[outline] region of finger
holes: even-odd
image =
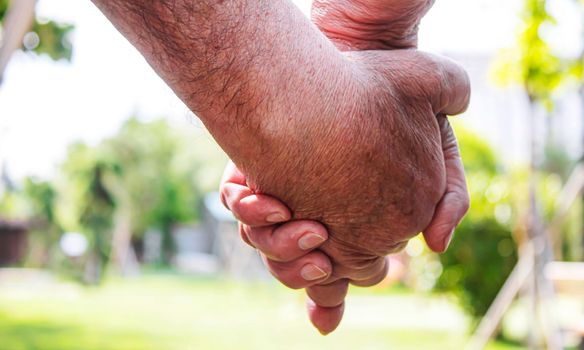
[[[338,306],[329,308],[320,306],[314,303],[315,302],[307,298],[307,308],[310,320],[312,323],[319,331],[322,335],[326,335],[331,333],[337,328],[340,323],[342,319],[345,307],[344,303]]]
[[[434,0],[346,0],[342,1],[316,0],[312,4],[311,17],[316,26],[342,51],[373,50],[386,50],[410,48],[416,47],[419,22],[433,4]]]
[[[471,90],[470,81],[467,73],[461,65],[454,61],[445,57],[433,55],[432,60],[437,61],[436,67],[434,74],[436,79],[432,85],[435,85],[433,101],[434,114],[456,115],[464,112],[468,107],[470,100]]]
[[[328,279],[332,272],[332,266],[329,258],[321,252],[317,251],[313,251],[298,259],[290,262],[281,262],[270,260],[262,254],[262,258],[268,269],[274,277],[289,288],[296,289],[305,288],[323,282]]]
[[[339,306],[343,303],[348,291],[349,284],[347,279],[342,279],[332,283],[323,285],[314,285],[306,288],[307,296],[316,304],[322,307],[334,307]]]
[[[270,196],[256,193],[247,186],[244,175],[236,168],[234,164],[230,162],[225,171],[220,188],[221,198],[223,203],[228,209],[232,211],[235,217],[244,224],[252,226],[264,226],[287,221],[291,219],[291,213],[284,203]]]
[[[255,227],[243,226],[244,233],[254,247],[258,249],[270,259],[275,261],[286,262],[294,260],[306,254],[310,251],[320,246],[327,240],[328,236],[326,228],[321,224],[315,221],[299,220],[289,222],[279,226]]]
[[[358,280],[351,280],[351,284],[361,287],[370,287],[378,284],[384,280],[387,276],[389,269],[389,258],[387,257],[380,260],[381,262],[381,269],[376,272],[370,277],[366,279]]]
[[[448,247],[452,238],[455,229],[469,209],[470,203],[464,171],[456,139],[453,131],[447,119],[443,116],[439,116],[438,121],[440,126],[447,176],[447,185],[446,192],[438,205],[433,218],[431,222],[424,232],[424,237],[430,249],[436,252],[444,252]]]
[[[328,256],[334,257],[335,261],[334,277],[339,278],[347,278],[354,284],[353,282],[364,281],[368,281],[382,273],[386,268],[385,257],[374,256],[367,254],[360,254],[356,253],[346,254],[337,254],[331,253],[330,245],[327,245],[325,251]]]

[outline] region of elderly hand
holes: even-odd
[[[319,248],[331,258],[330,274],[306,265],[301,271],[314,285],[307,291],[314,302],[331,310],[341,310],[342,298],[338,293],[347,281],[360,285],[373,285],[385,275],[385,255],[403,247],[409,239],[431,224],[445,233],[446,224],[436,225],[437,219],[459,191],[450,191],[453,185],[447,176],[440,129],[448,124],[438,122],[435,115],[457,113],[465,109],[468,101],[468,80],[463,70],[448,60],[412,50],[342,52],[307,20],[289,0],[159,0],[92,0],[129,41],[141,52],[152,67],[199,118],[243,173],[247,187],[256,193],[270,194],[286,203],[296,218],[321,222],[328,229],[329,239]],[[311,305],[311,317],[319,325],[318,317],[339,317]],[[447,220],[456,221],[466,209],[464,204]],[[324,254],[311,251],[312,256],[328,261]],[[435,245],[443,248],[446,236]]]
[[[304,221],[291,221],[281,226],[273,225],[273,221],[265,221],[270,215],[278,221],[287,221],[291,216],[285,205],[270,196],[255,193],[248,188],[245,176],[232,165],[227,168],[222,187],[222,193],[227,205],[242,222],[241,231],[243,239],[260,250],[271,272],[285,284],[296,288],[308,286],[308,293],[315,302],[309,301],[310,320],[324,333],[330,332],[338,325],[343,311],[343,300],[347,290],[347,279],[342,279],[332,283],[328,281],[316,284],[301,271],[307,266],[315,266],[327,276],[331,273],[331,263],[319,252],[307,253],[322,244],[327,237],[327,232],[318,222]],[[385,0],[381,1],[317,1],[313,4],[313,20],[340,50],[383,50],[416,46],[418,22],[431,5],[430,1]],[[439,117],[443,155],[446,169],[446,190],[431,223],[423,232],[432,250],[443,251],[447,247],[453,230],[467,210],[468,198],[463,170],[454,136],[445,118]],[[375,278],[361,285],[372,284],[381,278],[387,266],[383,266]],[[468,99],[467,87],[462,86],[458,92],[463,94],[457,98]],[[374,262],[369,270],[379,271]]]

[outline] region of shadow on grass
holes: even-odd
[[[35,318],[15,316],[0,312],[0,350],[135,350],[170,349],[168,342],[138,331],[125,329],[119,329],[115,330],[104,328],[99,319],[95,319],[95,328],[82,323],[77,326],[74,319],[61,320],[57,314],[53,317],[35,317]]]
[[[36,320],[21,320],[12,318],[5,314],[0,314],[0,350],[14,350],[63,349],[75,349],[74,344],[70,344],[71,334],[79,333],[81,330],[75,326],[54,324],[52,321]]]

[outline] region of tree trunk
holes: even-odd
[[[529,110],[530,110],[528,135],[529,139],[529,164],[528,187],[529,209],[528,215],[527,230],[529,241],[536,242],[540,231],[540,218],[537,195],[537,172],[539,165],[539,139],[537,131],[538,119],[538,115],[536,101],[529,95]],[[536,246],[534,256],[534,268],[526,287],[526,293],[531,305],[530,307],[529,328],[527,343],[530,350],[538,348],[536,336],[538,332],[536,331],[537,325],[537,285],[536,285],[538,270],[538,253]]]
[[[113,266],[118,272],[124,276],[129,276],[136,275],[139,271],[138,263],[136,255],[131,244],[132,237],[131,226],[131,218],[127,211],[120,208],[116,212],[112,237],[112,262]]]
[[[1,85],[3,73],[14,51],[21,47],[23,38],[33,23],[36,0],[19,0],[17,1],[11,1],[9,9],[4,21],[3,34],[3,39],[0,43],[0,85]]]

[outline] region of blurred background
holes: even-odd
[[[584,196],[584,0],[438,0],[421,25],[420,48],[461,61],[470,74],[474,92],[468,113],[453,119],[467,172],[473,208],[459,227],[449,251],[439,256],[429,252],[420,238],[412,240],[404,252],[392,257],[392,268],[386,280],[375,288],[351,290],[344,320],[337,332],[325,338],[312,329],[305,314],[303,293],[283,288],[269,276],[255,252],[239,241],[235,219],[221,206],[216,190],[227,158],[198,121],[89,1],[43,0],[0,0],[0,235],[0,349],[299,349],[526,349],[584,349]],[[311,1],[294,1],[308,16]]]

